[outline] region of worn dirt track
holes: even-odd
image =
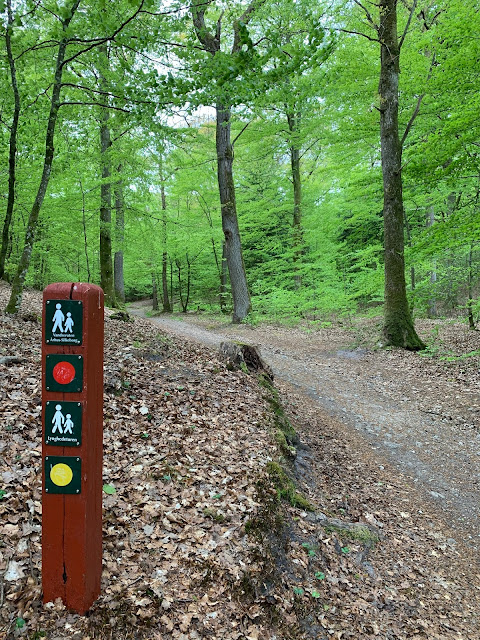
[[[213,327],[197,316],[178,317],[163,315],[151,319],[163,330],[217,349],[223,340],[238,340],[259,346],[263,357],[272,369],[286,401],[293,394],[326,420],[333,418],[357,434],[356,441],[370,457],[373,453],[379,465],[391,465],[411,480],[412,488],[457,534],[463,541],[476,548],[480,545],[480,527],[478,517],[480,498],[480,431],[471,407],[477,407],[478,398],[474,389],[462,388],[461,392],[447,380],[423,378],[396,358],[396,353],[380,354],[364,349],[353,349],[348,346],[348,336],[342,332],[315,332],[310,334],[287,328],[221,324]],[[129,307],[132,314],[144,317],[149,307],[149,302],[138,302]]]

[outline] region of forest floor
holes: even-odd
[[[478,381],[479,357],[462,357],[480,347],[478,336],[459,325],[419,323],[422,332],[432,333],[430,357],[373,349],[375,327],[368,323],[352,328],[337,327],[311,332],[273,327],[233,327],[193,318],[136,318],[132,324],[114,320],[107,311],[105,360],[104,563],[101,595],[86,617],[67,611],[60,602],[41,604],[41,349],[41,294],[27,291],[19,317],[0,315],[0,638],[97,639],[262,640],[301,639],[480,639],[480,589],[476,482],[479,478]],[[281,456],[275,440],[282,411],[275,398],[252,374],[229,370],[212,348],[226,338],[258,344],[274,371],[282,402],[301,439],[286,467],[309,502],[299,502],[275,461]],[[0,309],[5,307],[9,289],[0,282]],[[134,305],[133,312],[144,314],[146,306]],[[278,500],[279,493],[288,494],[290,502]],[[19,361],[1,360],[14,355]]]

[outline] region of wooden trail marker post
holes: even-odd
[[[91,284],[60,283],[50,285],[44,290],[43,301],[42,355],[43,475],[42,510],[42,577],[44,603],[60,598],[68,608],[82,614],[88,610],[100,593],[102,557],[102,493],[104,296],[101,288]]]

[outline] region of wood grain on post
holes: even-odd
[[[103,376],[104,302],[102,289],[96,285],[77,283],[60,283],[50,285],[44,290],[43,301],[42,358],[43,455],[42,530],[42,578],[44,603],[60,598],[68,608],[84,615],[100,593],[102,554],[102,470],[103,448]]]

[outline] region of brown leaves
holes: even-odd
[[[242,527],[256,509],[255,482],[268,458],[274,451],[264,419],[265,406],[256,383],[244,374],[228,372],[208,351],[183,345],[163,336],[148,323],[137,319],[133,325],[109,321],[107,312],[106,326],[105,375],[104,482],[116,490],[104,495],[104,566],[101,595],[88,619],[66,614],[63,609],[40,606],[40,520],[41,434],[40,411],[40,326],[0,316],[3,336],[8,325],[9,344],[19,344],[19,354],[27,363],[0,365],[3,423],[0,438],[0,453],[3,461],[0,478],[2,492],[0,534],[5,543],[0,549],[0,573],[5,595],[0,614],[0,629],[22,615],[27,633],[57,627],[64,638],[78,634],[95,637],[128,637],[195,638],[243,638],[242,608],[232,601],[232,585],[239,582],[248,563],[252,545]],[[40,295],[29,294],[26,302],[40,313]],[[0,297],[7,292],[1,285]]]

